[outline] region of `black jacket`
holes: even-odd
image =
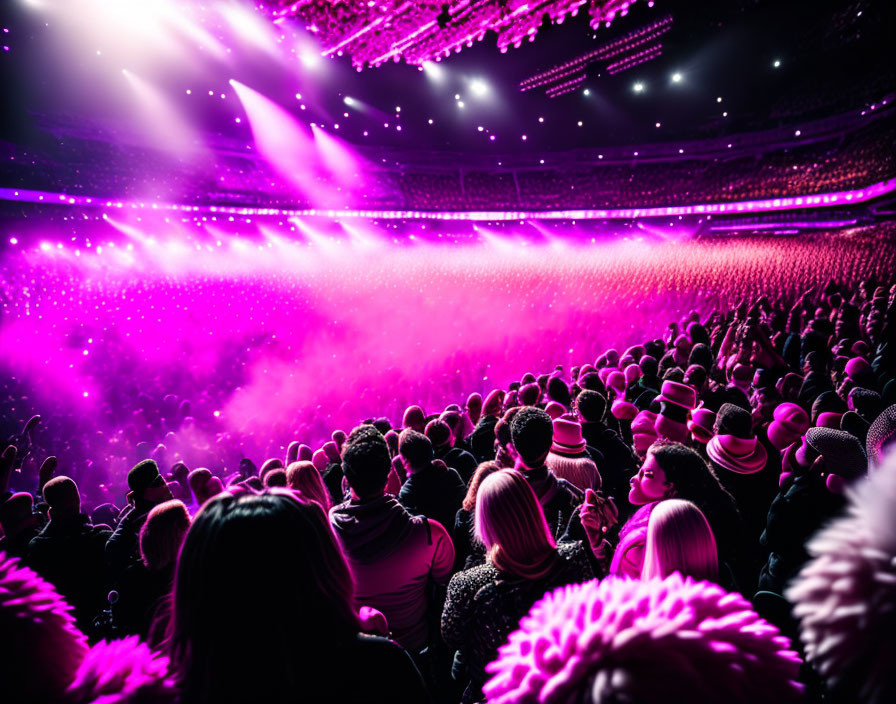
[[[398,498],[399,502],[413,515],[422,515],[437,521],[449,530],[454,524],[454,520],[466,494],[466,486],[457,471],[436,462],[427,467],[417,470],[410,474],[401,488]]]

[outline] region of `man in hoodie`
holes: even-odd
[[[353,429],[342,451],[342,466],[351,491],[351,499],[330,510],[330,521],[346,555],[356,584],[356,602],[376,608],[385,615],[394,639],[412,653],[418,653],[430,643],[429,582],[444,586],[450,578],[454,557],[454,548],[448,532],[439,522],[410,514],[395,497],[383,493],[392,463],[384,437],[373,426],[363,425]]]

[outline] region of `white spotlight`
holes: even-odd
[[[680,72],[676,72],[672,74],[671,78],[672,82],[676,83],[680,83],[683,79],[683,77],[681,73]]]
[[[422,64],[422,69],[429,80],[439,83],[443,81],[445,76],[445,70],[438,64],[431,61],[424,61]]]
[[[641,82],[636,82],[633,86],[633,91],[637,93],[642,93],[645,89],[645,85]]]
[[[344,97],[343,102],[348,106],[353,106],[356,104],[355,103],[354,99],[348,96]]]
[[[777,59],[776,58],[773,62],[773,67],[775,68],[779,68],[781,65],[781,60]]]
[[[482,97],[486,95],[489,91],[489,86],[485,82],[480,79],[474,79],[470,84],[470,89],[473,94],[478,97]]]

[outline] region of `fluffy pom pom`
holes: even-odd
[[[815,536],[807,547],[813,558],[803,569],[786,594],[795,605],[793,614],[800,622],[800,635],[805,647],[806,656],[834,692],[848,694],[847,699],[870,704],[896,701],[896,676],[892,667],[896,656],[896,523],[893,519],[896,508],[896,453],[890,453],[882,466],[865,481],[847,490],[848,506],[845,514]]]
[[[175,701],[176,691],[172,680],[167,677],[168,659],[155,653],[135,636],[120,640],[100,643],[92,647],[84,659],[67,693],[66,701],[72,704],[135,704],[139,702],[152,702],[156,704],[167,704]]]
[[[487,669],[493,675],[483,689],[489,702],[500,703],[589,701],[595,703],[687,701],[691,704],[716,702],[801,701],[803,688],[796,680],[801,660],[777,629],[759,617],[746,600],[713,584],[681,577],[677,572],[663,580],[644,581],[613,578],[559,588],[536,603]]]
[[[17,560],[0,551],[0,632],[7,647],[0,661],[0,696],[4,701],[59,701],[88,648],[86,638],[76,627],[71,608],[51,585]]]

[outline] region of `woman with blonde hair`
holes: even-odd
[[[290,464],[286,470],[287,487],[299,492],[303,497],[316,502],[327,512],[331,507],[330,496],[324,485],[320,474],[311,461],[297,461]]]
[[[545,592],[566,584],[581,582],[594,577],[583,546],[579,542],[556,545],[539,502],[525,477],[516,470],[502,470],[493,473],[482,481],[477,494],[475,512],[475,535],[484,547],[487,559],[485,564],[458,573],[451,580],[442,617],[442,634],[447,645],[457,650],[452,675],[466,686],[462,701],[470,702],[482,700],[481,686],[486,680],[485,666],[495,658],[499,647],[529,609]]]
[[[669,499],[659,503],[651,513],[648,524],[642,579],[664,578],[674,572],[699,580],[718,581],[719,571],[716,541],[709,523],[701,510],[693,502],[677,499]]]

